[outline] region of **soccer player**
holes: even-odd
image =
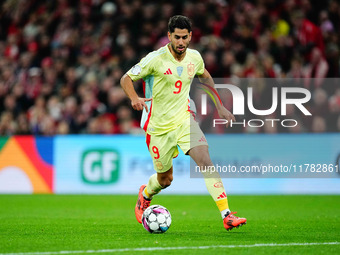
[[[167,45],[150,53],[128,71],[121,79],[121,85],[131,102],[133,109],[142,111],[141,126],[146,133],[146,142],[153,161],[154,168],[157,173],[151,176],[147,184],[140,187],[137,203],[135,207],[135,212],[138,223],[142,223],[142,215],[146,208],[150,206],[151,199],[162,190],[170,186],[173,179],[173,172],[172,159],[178,155],[177,145],[186,155],[190,155],[197,165],[204,169],[213,169],[213,165],[209,155],[207,142],[203,133],[190,112],[189,92],[191,83],[195,75],[214,88],[214,83],[209,73],[205,68],[203,60],[199,52],[188,48],[192,35],[191,21],[185,16],[178,15],[170,18],[168,25],[168,37],[170,41]],[[218,173],[213,171],[209,172],[202,171],[207,189],[219,208],[225,228],[228,230],[246,223],[246,219],[237,217],[229,209],[226,193],[221,179]],[[218,105],[217,109],[220,117],[229,121],[235,121],[234,116],[222,105]],[[143,78],[145,98],[139,97],[133,86],[133,82]]]

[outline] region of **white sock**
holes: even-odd
[[[228,209],[226,209],[222,211],[221,212],[222,219],[223,219],[227,216],[226,215],[230,213],[230,210]]]

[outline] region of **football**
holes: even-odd
[[[152,205],[145,210],[142,217],[142,224],[145,229],[149,232],[152,233],[162,233],[166,232],[169,228],[171,224],[171,215],[168,209],[160,205]]]

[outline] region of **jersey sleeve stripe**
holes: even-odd
[[[141,67],[143,67],[147,65],[151,60],[160,55],[166,53],[165,49],[158,52],[159,51],[157,51],[153,53],[152,53],[144,59],[142,60],[140,64],[141,64]]]
[[[156,56],[161,52],[164,50],[162,49],[163,50],[154,51],[149,54],[143,59],[141,63],[145,63],[144,62],[149,60],[150,59],[154,58]]]

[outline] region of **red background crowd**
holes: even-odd
[[[140,133],[139,123],[140,113],[132,110],[129,102],[119,85],[121,76],[149,52],[159,48],[168,42],[166,34],[168,18],[176,14],[187,15],[193,22],[193,36],[191,46],[201,52],[208,70],[213,77],[230,78],[268,78],[305,79],[299,85],[312,91],[312,98],[308,106],[313,115],[308,121],[302,119],[297,129],[265,128],[254,129],[240,128],[230,132],[262,132],[267,133],[290,132],[340,132],[340,83],[330,78],[338,78],[340,74],[340,3],[334,0],[269,0],[227,1],[221,0],[199,1],[123,1],[84,0],[78,1],[54,0],[8,0],[2,2],[0,13],[0,135],[28,134],[39,135],[72,134],[107,134]],[[258,85],[257,90],[257,101],[266,102],[270,88]],[[137,82],[136,88],[142,95],[142,86]],[[296,116],[292,108],[290,114]]]

